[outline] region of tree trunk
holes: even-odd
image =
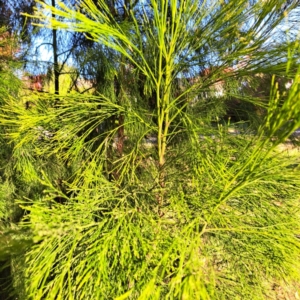
[[[58,57],[57,38],[57,31],[56,29],[52,29],[52,34],[53,40],[52,45],[53,43],[53,54],[54,72],[54,90],[56,95],[59,95],[59,80]],[[52,0],[52,7],[55,7],[56,5],[55,0]],[[55,18],[55,14],[53,13],[52,12],[52,17]],[[56,103],[58,100],[59,99],[56,99]]]

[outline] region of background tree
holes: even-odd
[[[20,220],[22,213],[15,201],[14,197],[16,193],[16,189],[20,189],[20,194],[22,194],[20,180],[13,170],[13,160],[12,156],[13,148],[13,144],[8,144],[5,136],[9,130],[9,126],[5,126],[0,128],[0,138],[1,146],[0,155],[1,159],[0,168],[0,231],[9,230]],[[17,53],[19,42],[18,44],[17,38],[8,28],[3,26],[0,29],[0,110],[3,114],[3,106],[9,99],[18,98],[21,87],[21,82],[15,75],[18,65],[15,54]],[[0,257],[0,299],[6,300],[13,299],[8,287],[11,287],[13,280],[11,272],[11,257],[9,254],[8,257]],[[5,239],[1,239],[1,243],[5,243]],[[2,21],[5,19],[0,17]]]

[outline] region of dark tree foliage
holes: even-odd
[[[35,5],[36,5],[34,0],[0,0],[0,24],[7,26],[10,31],[17,32],[20,34],[20,38],[24,41],[30,40],[32,31],[35,29],[32,27],[30,22],[27,22],[27,18],[22,13],[29,13],[29,14],[33,13]]]

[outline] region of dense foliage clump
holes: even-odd
[[[84,33],[92,43],[86,57],[98,52],[100,64],[92,64],[95,77],[80,78],[90,88],[79,90],[70,88],[80,85],[69,77],[69,92],[33,92],[30,98],[20,88],[5,94],[1,92],[1,129],[4,148],[3,154],[9,162],[1,174],[0,206],[2,246],[0,256],[6,263],[4,286],[6,293],[25,299],[274,299],[281,293],[296,293],[294,286],[299,280],[299,154],[289,156],[278,151],[278,145],[284,143],[300,125],[299,74],[297,67],[299,48],[291,30],[287,39],[282,37],[281,24],[297,5],[293,3],[285,5],[285,1],[175,1],[113,2],[84,0],[78,1],[76,10],[60,1],[55,7],[38,0],[35,18],[40,26],[47,26],[54,30],[65,30]],[[267,81],[268,95],[259,91],[259,79]],[[283,82],[285,78],[292,84],[287,88]],[[239,115],[234,112],[238,103]]]

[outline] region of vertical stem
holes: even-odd
[[[171,94],[171,73],[170,62],[167,58],[166,61],[166,66],[165,77],[164,98],[163,102],[164,114],[164,118],[162,142],[162,146],[161,153],[164,160],[165,161],[166,150],[168,133],[169,133],[170,118],[169,111],[169,106]]]
[[[169,130],[170,122],[169,111],[169,107],[171,92],[171,69],[168,58],[166,58],[166,64],[164,72],[165,78],[164,83],[163,81],[163,86],[159,86],[159,92],[157,93],[159,98],[158,117],[158,149],[159,157],[160,177],[159,182],[162,188],[165,184],[165,171],[163,170],[165,163],[166,158],[167,140]]]
[[[159,72],[159,78],[157,84],[156,90],[157,90],[157,103],[158,125],[158,138],[157,136],[158,144],[159,168],[159,183],[161,187],[165,187],[165,178],[163,169],[165,162],[165,158],[164,143],[166,143],[166,140],[164,134],[164,129],[165,109],[164,111],[165,106],[164,103],[165,97],[163,93],[162,86],[162,53],[160,53]],[[162,196],[161,194],[158,198],[158,203],[162,202]]]
[[[54,72],[54,90],[56,95],[59,95],[59,77],[58,60],[58,56],[57,37],[57,31],[56,29],[52,29],[52,34],[53,40],[52,45],[53,43],[53,54]],[[55,0],[52,0],[51,5],[52,3],[52,7],[55,7],[56,5]],[[55,14],[53,13],[52,12],[52,17],[55,18]],[[56,99],[56,103],[58,100],[59,99]]]
[[[170,101],[171,75],[171,71],[172,61],[171,56],[169,52],[170,51],[168,43],[165,38],[165,35],[168,30],[169,23],[168,22],[168,9],[169,1],[162,1],[161,6],[161,14],[157,13],[155,16],[159,30],[159,52],[158,69],[157,92],[157,102],[158,124],[158,144],[159,166],[159,183],[161,187],[165,187],[165,178],[166,176],[164,168],[166,157],[166,153],[167,139],[169,127],[169,110],[168,105]]]

